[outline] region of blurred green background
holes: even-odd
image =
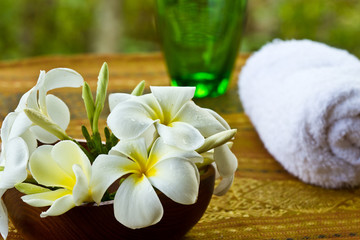
[[[160,51],[154,21],[154,0],[86,0],[0,0],[0,60],[9,60],[25,58],[35,56],[59,54],[104,53],[123,53]],[[241,51],[248,52],[256,50],[264,44],[274,38],[289,39],[299,39],[306,38],[327,43],[333,46],[346,49],[359,57],[360,53],[360,0],[248,0],[248,6],[246,26]]]

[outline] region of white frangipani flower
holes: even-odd
[[[213,135],[230,129],[228,123],[218,114],[212,110],[198,107],[190,100],[193,96],[195,88],[189,87],[151,87],[152,94],[137,97],[129,94],[117,93],[109,96],[110,110],[112,111],[108,119],[108,125],[117,137],[121,139],[127,139],[137,137],[153,124],[155,125],[159,135],[163,138],[166,143],[185,149],[197,149],[202,145],[204,137],[209,137]],[[237,168],[237,159],[228,146],[225,144],[215,148],[210,155],[215,162],[217,171],[223,179],[213,192],[217,195],[224,195],[232,184],[235,172]]]
[[[138,97],[130,94],[124,93],[113,93],[109,95],[109,99],[108,97],[110,111],[114,111],[113,110],[118,104],[128,100]]]
[[[231,186],[233,182],[235,172],[238,166],[238,161],[235,155],[230,148],[232,144],[224,144],[220,146],[215,148],[214,149],[214,153],[213,157],[216,165],[217,170],[222,179],[218,186],[214,189],[214,194],[219,196],[223,195],[228,191]],[[213,115],[223,126],[227,130],[231,129],[228,123],[217,113],[211,109],[207,109],[209,113]]]
[[[41,213],[40,217],[52,216],[56,216],[64,213],[74,207],[80,205],[85,202],[89,202],[93,201],[91,195],[90,183],[91,171],[91,165],[89,160],[83,151],[73,141],[66,140],[53,145],[44,145],[37,148],[31,156],[29,163],[31,173],[34,179],[41,185],[49,187],[59,187],[59,189],[52,191],[47,191],[23,196],[21,200],[32,206],[38,207],[51,206],[47,211]]]
[[[205,161],[200,165],[207,165],[211,163],[216,167],[216,176],[222,178],[220,183],[216,187],[213,194],[220,196],[225,194],[231,186],[234,178],[235,171],[237,170],[238,162],[236,157],[231,151],[232,142],[228,142],[236,133],[236,129],[229,130],[218,133],[207,138],[203,146],[196,150],[204,157]]]
[[[229,189],[233,183],[234,175],[238,165],[238,161],[235,155],[231,152],[230,148],[233,143],[229,142],[216,147],[211,151],[203,154],[205,157],[210,158],[215,162],[215,166],[217,171],[217,175],[222,177],[221,181],[215,189],[213,194],[220,196],[225,194]],[[223,126],[227,130],[212,136],[218,140],[227,135],[226,132],[231,133],[229,132],[234,131],[234,136],[237,130],[231,130],[229,125],[221,116],[211,109],[206,110],[217,119]]]
[[[235,171],[237,170],[238,162],[237,158],[236,157],[231,151],[228,145],[224,144],[214,149],[214,159],[216,166],[216,168],[219,174],[222,178],[221,182],[218,184],[214,191],[214,194],[219,196],[223,195],[228,191],[232,184],[234,177]]]
[[[41,70],[36,86],[22,96],[18,105],[14,112],[9,113],[4,120],[1,129],[1,143],[0,166],[4,167],[4,171],[0,173],[0,198],[6,190],[13,187],[16,184],[25,180],[27,173],[26,167],[30,155],[35,149],[37,145],[37,139],[43,142],[55,142],[57,138],[37,126],[32,126],[33,124],[25,114],[24,109],[31,108],[38,110],[58,123],[61,128],[65,129],[69,123],[69,111],[66,105],[58,98],[52,95],[46,95],[47,92],[53,89],[63,87],[80,87],[83,83],[83,78],[77,73],[70,69],[59,68],[51,70],[47,73]],[[0,209],[0,230],[2,235],[8,235],[2,230],[7,228],[7,213],[5,209]]]
[[[12,147],[18,147],[9,143],[12,139],[20,137],[26,143],[26,147],[30,155],[37,145],[36,139],[32,132],[27,128],[18,126],[20,122],[28,122],[27,126],[31,125],[30,119],[29,121],[26,116],[27,115],[16,112],[10,112],[5,118],[2,125],[1,130],[1,147],[0,162],[0,166],[4,166],[7,163],[6,156],[11,157],[11,155],[7,154],[6,155],[7,151],[11,151]]]
[[[111,111],[120,103],[136,97],[137,96],[141,96],[143,93],[145,86],[145,81],[143,80],[135,87],[131,94],[123,93],[113,93],[109,95],[109,105],[110,111]]]
[[[11,188],[16,184],[25,180],[27,176],[26,168],[28,163],[29,153],[28,148],[24,140],[20,137],[16,137],[8,141],[6,146],[7,146],[6,152],[2,153],[4,160],[6,160],[4,166],[4,170],[0,172],[0,220],[0,232],[3,238],[6,239],[8,232],[8,220],[7,211],[5,206],[1,198],[7,189]]]
[[[53,69],[46,73],[45,71],[41,71],[37,84],[28,92],[22,98],[19,105],[15,111],[21,111],[28,108],[38,111],[58,125],[61,129],[65,130],[70,122],[70,113],[68,108],[62,100],[51,94],[47,94],[48,91],[59,88],[68,87],[78,87],[82,86],[84,81],[80,74],[79,74],[73,70],[65,68],[56,68],[58,69]],[[35,135],[38,140],[44,143],[52,143],[59,139],[39,126],[31,126],[31,130]]]
[[[45,143],[52,143],[59,139],[37,126],[32,126],[33,124],[25,114],[24,109],[29,108],[35,109],[51,119],[63,129],[66,129],[70,120],[70,115],[69,110],[63,101],[51,94],[46,95],[47,92],[53,89],[63,87],[80,87],[83,83],[83,78],[76,72],[70,69],[59,68],[51,70],[47,73],[41,71],[36,85],[30,90],[22,96],[18,105],[14,112],[9,113],[4,120],[1,130],[2,149],[2,153],[0,157],[0,164],[3,166],[5,153],[7,149],[7,143],[13,138],[18,137],[22,137],[27,144],[29,149],[29,155],[35,149],[37,144],[36,139],[37,139]]]
[[[124,225],[133,229],[145,227],[155,224],[163,217],[163,209],[160,201],[155,191],[154,186],[168,197],[174,201],[183,204],[191,204],[195,203],[198,195],[199,181],[199,172],[194,162],[202,160],[201,156],[194,151],[184,151],[169,145],[165,144],[161,137],[156,140],[148,154],[147,147],[143,138],[131,140],[124,140],[119,142],[111,151],[109,155],[99,155],[93,164],[93,171],[91,183],[94,202],[99,203],[103,195],[110,185],[120,178],[125,178],[121,183],[116,193],[114,201],[114,213],[117,220]]]
[[[166,144],[172,145],[185,150],[194,150],[200,147],[204,142],[204,138],[225,130],[224,126],[206,109],[200,108],[191,100],[194,95],[195,87],[151,87],[152,93],[136,97],[120,96],[111,100],[112,110],[107,120],[108,126],[119,140],[128,139],[133,139],[138,137],[152,125],[155,125],[157,132],[163,139]],[[114,108],[117,99],[119,102]]]

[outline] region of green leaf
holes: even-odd
[[[143,79],[134,89],[131,94],[137,96],[141,96],[143,93],[145,86],[145,82]]]
[[[40,112],[34,109],[28,108],[24,109],[24,111],[28,117],[34,124],[39,126],[50,133],[57,137],[61,140],[72,140],[65,132],[62,128],[51,120],[51,119],[44,115]]]
[[[108,127],[105,127],[104,130],[104,132],[106,139],[109,139],[111,135]]]
[[[20,192],[24,194],[33,194],[46,192],[51,191],[51,190],[40,186],[28,183],[19,183],[15,185],[15,188]]]
[[[90,122],[91,127],[92,127],[94,114],[95,106],[91,90],[89,84],[86,82],[85,81],[83,86],[82,93],[82,97],[84,101],[85,106],[88,118]]]
[[[0,166],[0,172],[3,171],[4,171],[5,167],[4,166]]]
[[[110,139],[112,146],[115,146],[119,141],[119,140],[112,132]]]
[[[84,136],[86,141],[89,142],[92,140],[90,135],[86,127],[83,125],[81,129],[82,131],[83,136]]]
[[[98,79],[96,96],[95,103],[95,107],[93,119],[92,130],[93,128],[93,133],[98,132],[98,120],[102,111],[103,110],[106,98],[106,94],[109,80],[109,75],[108,66],[106,62],[102,65],[102,67],[99,73]]]
[[[106,128],[105,126],[104,131],[106,138],[106,155],[111,149],[111,148],[117,144],[119,140],[116,137],[113,133],[112,134],[107,126]]]
[[[104,129],[105,139],[106,137],[106,147],[107,151],[111,151],[110,150],[112,147],[111,138],[111,134],[108,128],[106,126]]]
[[[234,137],[237,131],[236,129],[233,129],[229,130],[223,131],[206,138],[204,143],[201,147],[196,150],[199,153],[203,153],[209,151],[209,150],[222,145],[229,141],[230,140]]]

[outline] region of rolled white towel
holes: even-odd
[[[336,188],[348,186],[355,186],[360,184],[360,61],[354,56],[343,50],[333,48],[321,43],[314,42],[307,40],[298,40],[284,41],[276,40],[265,46],[249,58],[239,77],[239,92],[245,112],[251,120],[268,151],[291,173],[305,182],[329,188]]]

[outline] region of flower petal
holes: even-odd
[[[114,210],[115,218],[121,223],[127,227],[134,229],[146,227],[155,224],[160,221],[163,215],[163,209],[160,201],[155,191],[148,180],[144,175],[132,174],[125,179],[120,186],[115,196],[114,203]]]
[[[145,143],[145,139],[143,138],[136,138],[138,139],[128,140],[124,140],[120,141],[113,147],[111,151],[116,151],[128,157],[142,166],[146,164],[148,156],[147,151],[147,147]]]
[[[112,93],[114,94],[110,94],[108,100],[109,98],[109,106],[111,112],[118,104],[133,98],[136,97],[130,94],[124,93]]]
[[[231,176],[222,178],[220,183],[218,184],[214,190],[214,194],[218,196],[221,196],[225,194],[230,188],[233,182],[234,177],[233,175]]]
[[[25,112],[19,112],[16,117],[11,127],[11,130],[8,138],[10,139],[16,137],[20,136],[29,129],[32,124],[33,124],[30,119],[26,116]]]
[[[52,157],[51,152],[54,146],[44,145],[37,148],[33,153],[30,158],[29,164],[30,166],[30,170],[35,180],[40,184],[47,186],[54,186],[63,187],[68,189],[72,189],[75,183],[75,178],[70,176],[61,168],[58,165]]]
[[[196,202],[199,188],[199,184],[198,171],[193,163],[182,158],[170,158],[172,159],[165,160],[157,164],[151,169],[147,173],[148,178],[152,185],[158,189],[171,199],[176,202],[183,204],[192,204]]]
[[[27,176],[27,171],[26,169],[29,157],[28,147],[23,139],[19,137],[11,139],[8,143],[7,148],[5,154],[5,168],[1,175],[0,184],[0,188],[5,189],[13,188],[15,184],[21,182],[25,180]]]
[[[33,194],[45,192],[51,191],[50,189],[40,186],[36,184],[33,184],[24,182],[20,182],[20,183],[15,184],[15,188],[20,192],[27,195],[29,194]]]
[[[37,110],[39,109],[37,103],[37,90],[36,86],[32,88],[24,94],[23,95],[20,100],[18,105],[15,110],[15,112],[20,112],[24,110],[26,108],[33,108]]]
[[[163,111],[164,115],[167,114],[170,116],[174,117],[179,110],[181,109],[184,104],[192,99],[194,95],[195,91],[195,87],[150,87],[153,94],[159,103]]]
[[[90,178],[89,180],[86,175],[82,169],[79,165],[75,164],[74,166],[73,164],[73,172],[75,173],[76,179],[76,183],[73,188],[72,192],[74,204],[78,206],[84,202],[91,201],[89,185]]]
[[[186,150],[194,150],[202,146],[204,142],[204,138],[198,130],[192,126],[186,123],[182,122],[174,122],[167,126],[162,124],[156,123],[156,127],[160,136],[162,137],[165,143]]]
[[[194,151],[185,151],[177,147],[166,144],[162,138],[160,137],[161,138],[157,138],[153,146],[149,155],[147,166],[150,168],[151,167],[155,164],[160,162],[161,161],[171,158],[183,158],[189,160],[191,159],[192,162],[202,162],[203,159],[201,155]]]
[[[141,96],[135,97],[134,96],[133,101],[140,103],[142,106],[146,111],[149,117],[154,120],[158,119],[162,121],[164,118],[163,112],[159,103],[153,94],[146,94]]]
[[[25,142],[28,148],[29,154],[30,157],[32,153],[33,153],[38,145],[38,143],[34,134],[29,130],[28,130],[22,134],[21,137]]]
[[[20,99],[18,104],[15,110],[15,112],[19,112],[26,108],[26,104],[29,97],[30,93],[33,89],[33,88],[31,89],[24,94],[22,96]]]
[[[109,127],[116,137],[121,140],[126,139],[132,139],[137,137],[146,131],[155,121],[150,118],[147,112],[141,104],[135,101],[128,101],[117,105],[109,115],[107,119],[107,123]]]
[[[46,102],[48,113],[51,119],[57,124],[64,130],[68,127],[70,120],[70,112],[67,106],[62,100],[55,96],[50,94],[49,93],[46,97]]]
[[[38,101],[37,97],[38,97],[37,87],[36,86],[29,90],[29,94],[26,100],[26,102],[25,106],[21,106],[21,109],[18,110],[24,110],[26,108],[31,108],[36,110],[40,110],[39,106],[38,105]],[[20,107],[20,104],[19,105]]]
[[[8,234],[8,224],[9,220],[8,219],[8,215],[6,207],[2,199],[1,198],[4,192],[4,191],[2,188],[0,191],[0,232],[3,239],[6,239]]]
[[[59,140],[59,138],[52,134],[47,131],[39,126],[36,125],[31,127],[30,130],[40,142],[47,144],[50,144],[55,142]]]
[[[39,87],[43,87],[44,85],[44,83],[46,71],[42,70],[40,70],[40,73],[35,87],[33,88],[37,90],[38,90]]]
[[[0,131],[1,131],[1,137],[2,143],[3,145],[6,144],[8,140],[9,139],[13,124],[15,120],[18,115],[18,113],[14,112],[12,112],[8,114],[3,121]],[[6,148],[3,146],[2,149]]]
[[[59,190],[45,192],[22,196],[21,199],[26,203],[32,206],[37,207],[51,206],[56,200],[64,196],[71,194],[71,191],[66,189],[57,189]]]
[[[138,168],[137,164],[125,157],[122,157],[110,155],[99,155],[95,160],[92,166],[92,174],[90,184],[91,184],[92,196],[95,202],[100,203],[101,199],[108,187],[118,179],[126,174],[133,172]]]
[[[154,125],[152,124],[145,132],[141,134],[138,138],[144,138],[145,140],[145,144],[147,147],[147,152],[149,152],[154,142],[159,136],[157,131]]]
[[[45,87],[41,86],[43,87],[37,86],[38,92],[38,104],[40,111],[46,115],[47,114],[46,97],[46,92]]]
[[[206,138],[204,144],[199,148],[196,151],[201,154],[202,153],[213,149],[217,147],[228,143],[235,135],[237,131],[237,129],[232,129],[224,131],[215,134],[211,136]]]
[[[39,217],[56,216],[60,215],[66,212],[72,208],[76,206],[73,200],[73,196],[70,194],[68,194],[54,201],[54,202],[51,206],[46,212],[42,212]]]
[[[231,151],[227,144],[224,144],[214,149],[214,158],[216,165],[218,171],[222,179],[218,186],[214,189],[214,194],[219,196],[223,195],[228,191],[232,184],[234,176],[234,174],[237,168],[238,162],[236,157]]]
[[[238,162],[236,157],[231,151],[229,147],[225,144],[214,149],[214,159],[218,169],[220,176],[224,177],[228,177],[234,175],[238,165]]]
[[[64,102],[60,99],[53,95],[50,94],[46,96],[46,101],[47,111],[49,115],[51,120],[52,120],[64,130],[66,129],[70,121],[70,113],[68,108]],[[33,126],[32,128],[31,126],[31,131],[35,134],[37,139],[42,142],[45,143],[53,143],[58,140],[58,138],[44,129],[39,126]]]
[[[227,130],[231,129],[228,123],[217,113],[211,109],[206,109],[213,117],[221,123],[226,130]]]
[[[0,165],[3,166],[5,165],[5,152],[9,141],[10,135],[12,128],[14,122],[18,114],[19,113],[13,112],[11,112],[4,118],[0,131],[1,144],[0,159]]]
[[[187,123],[199,130],[204,137],[207,137],[219,132],[226,130],[226,128],[206,109],[201,108],[194,103],[195,102],[190,101],[185,104],[177,114],[173,120],[174,122],[178,121]]]
[[[82,86],[84,81],[81,75],[75,71],[71,69],[65,68],[56,68],[49,71],[45,74],[44,84],[45,92],[47,92],[50,90],[58,88],[67,87],[72,87],[74,88]]]
[[[65,140],[58,143],[54,146],[51,152],[51,156],[60,168],[69,176],[75,179],[75,175],[73,171],[73,165],[76,164],[80,166],[84,172],[87,178],[90,179],[91,171],[91,165],[89,160],[85,154],[80,148],[77,144],[69,140]]]

